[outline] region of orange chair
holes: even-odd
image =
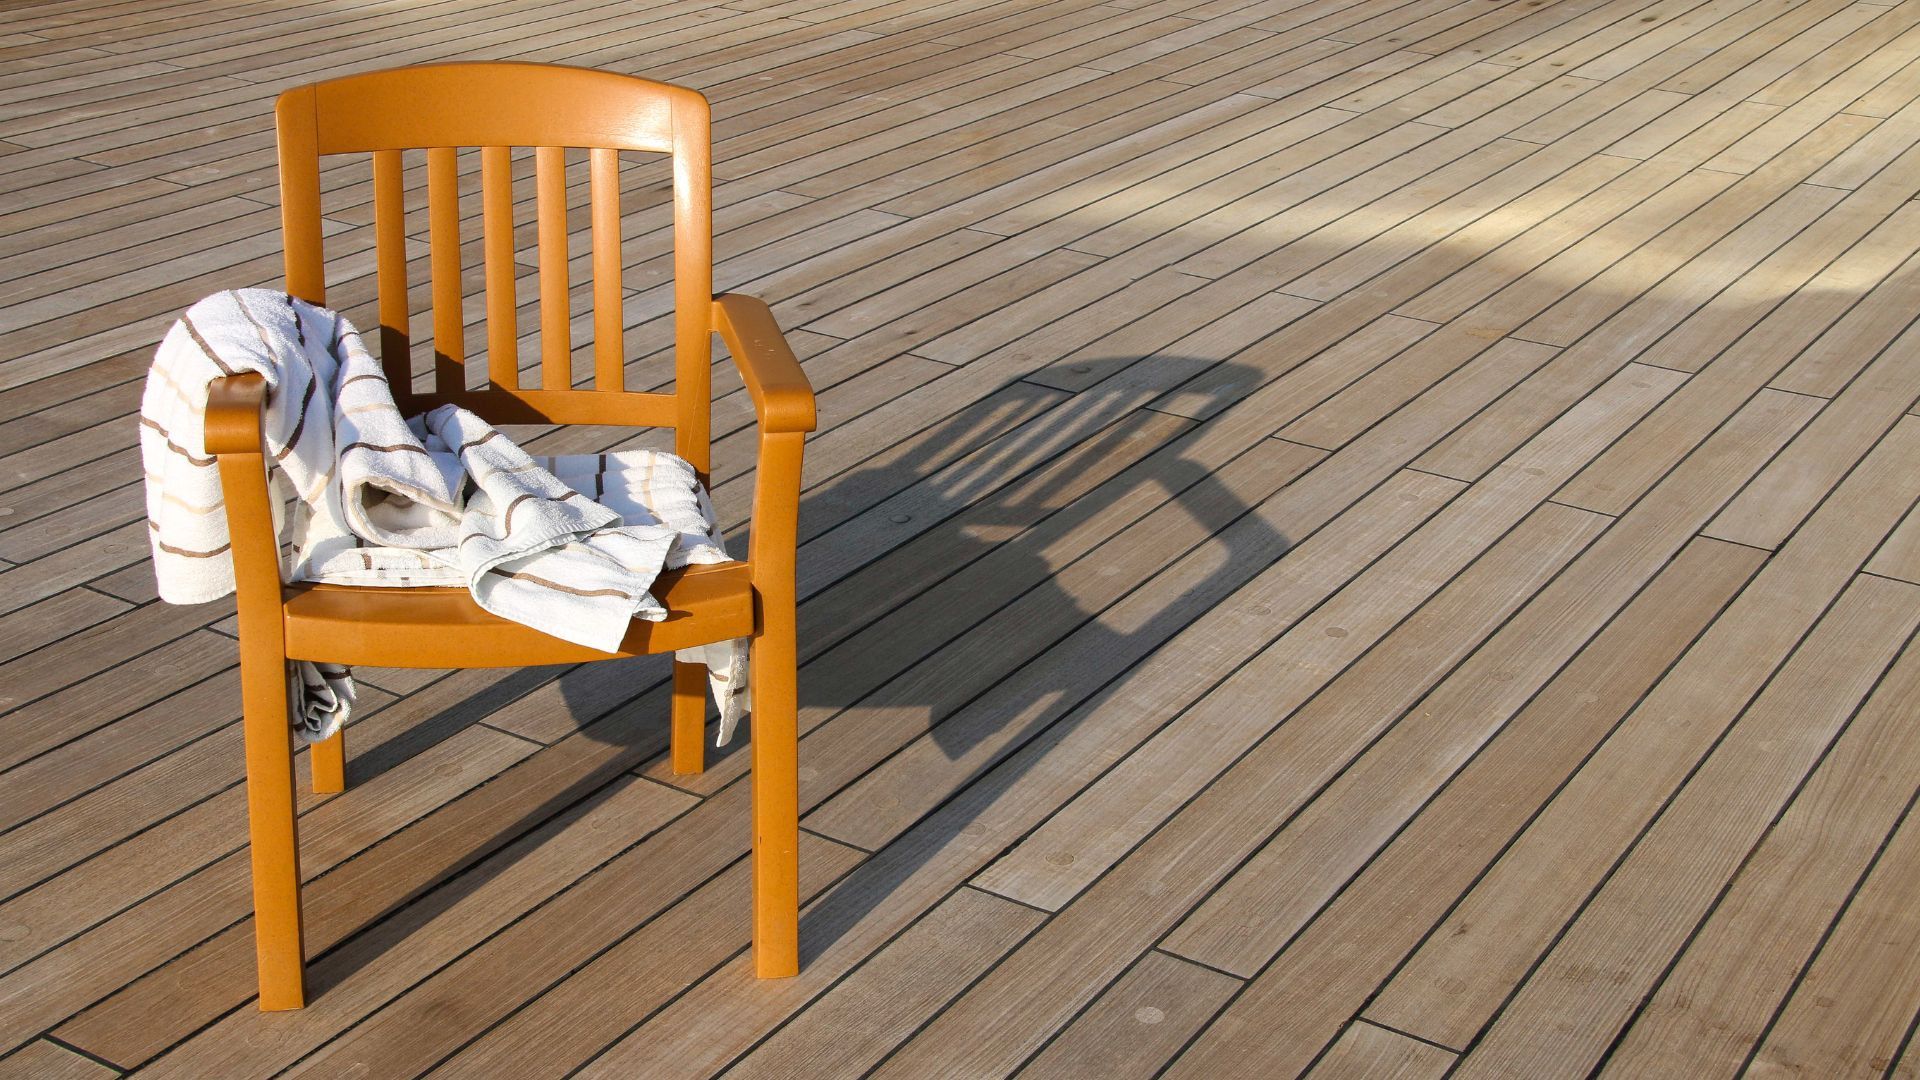
[[[479,609],[464,591],[282,584],[265,476],[260,417],[265,389],[257,375],[235,376],[216,383],[207,403],[206,444],[217,458],[233,537],[261,1009],[294,1009],[304,1005],[304,957],[288,696],[288,660],[410,667],[494,667],[581,662],[652,653],[751,635],[753,903],[756,968],[762,978],[797,974],[797,723],[794,566],[803,439],[816,425],[813,392],[766,306],[752,297],[712,295],[709,103],[694,90],[587,69],[518,63],[465,63],[390,69],[299,87],[280,95],[276,111],[287,287],[295,296],[325,304],[319,162],[323,155],[372,153],[381,357],[404,413],[454,401],[493,422],[672,426],[676,450],[705,478],[710,465],[711,340],[718,331],[739,367],[760,427],[749,559],[665,574],[655,590],[671,614],[663,623],[634,622],[618,653],[600,653],[500,619]],[[624,387],[618,153],[622,150],[672,154],[676,378],[672,393],[627,392]],[[402,150],[426,148],[430,277],[436,357],[434,393],[411,393]],[[566,147],[590,148],[594,387],[571,386],[564,155]],[[522,388],[518,368],[510,147],[535,147],[542,388]],[[486,388],[466,389],[456,153],[458,147],[480,147],[488,364]],[[676,772],[700,772],[706,703],[704,667],[674,665],[670,750]],[[311,749],[315,790],[334,793],[344,788],[344,739],[339,735]]]

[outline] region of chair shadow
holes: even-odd
[[[992,644],[981,666],[944,664],[944,681],[931,682],[914,671],[920,656],[888,655],[882,667],[899,673],[866,694],[840,694],[830,666],[850,651],[890,646],[849,634],[801,669],[801,712],[832,714],[835,723],[859,722],[859,714],[924,716],[925,732],[917,736],[948,762],[965,764],[940,776],[937,795],[915,804],[859,876],[827,889],[802,915],[802,965],[819,958],[972,825],[973,814],[948,809],[958,799],[982,800],[1013,786],[1045,759],[1046,749],[1100,716],[1100,704],[1125,692],[1129,678],[1152,652],[1285,554],[1292,544],[1220,481],[1218,471],[1181,454],[1184,431],[1053,510],[1084,523],[1126,503],[1138,504],[1071,561],[1059,566],[1044,549],[1058,537],[1022,509],[1052,506],[1075,478],[1065,471],[1027,487],[1011,503],[975,494],[984,484],[936,484],[943,521],[908,543],[936,543],[950,552],[954,571],[945,581],[906,583],[899,591],[928,599],[960,582],[969,569],[1031,585],[951,636],[940,648],[959,648],[966,657],[980,657],[995,620],[1014,619],[1005,644]],[[1039,417],[1030,442],[1045,443],[1050,427],[1098,429],[1064,434],[1097,457],[1119,440],[1118,421],[1159,395],[1130,387],[1166,385],[1154,368],[1179,376],[1198,369],[1218,392],[1184,400],[1185,410],[1206,418],[1231,403],[1236,389],[1258,384],[1258,373],[1242,365],[1206,363],[1183,357],[1108,358],[1075,366],[1087,386]],[[1062,582],[1062,573],[1089,574],[1129,529],[1170,527],[1172,522],[1145,519],[1171,512],[1202,538],[1158,566],[1140,567],[1128,582],[1089,603]],[[1211,569],[1176,592],[1111,622],[1101,617],[1177,561],[1205,546]],[[1093,673],[1050,675],[1048,665],[1096,658]],[[879,627],[915,601],[903,598],[899,607],[876,607],[866,624]],[[1001,525],[1020,531],[1002,543],[975,538]],[[810,792],[815,809],[830,803],[833,792]],[[876,762],[863,776],[871,776],[911,745]],[[1066,644],[1070,659],[1048,658],[1048,650]]]
[[[833,885],[802,913],[802,967],[821,956],[967,827],[968,820],[940,809],[984,782],[999,790],[1016,782],[1044,756],[1020,751],[1038,737],[1056,739],[1098,716],[1099,703],[1124,692],[1129,675],[1150,652],[1282,556],[1291,545],[1221,483],[1214,469],[1182,455],[1183,431],[1161,441],[1087,490],[1062,459],[1094,462],[1121,451],[1130,433],[1122,422],[1165,390],[1200,374],[1201,397],[1185,394],[1183,411],[1209,417],[1261,380],[1258,371],[1231,363],[1158,355],[1101,359],[1050,370],[1084,388],[1068,392],[1018,380],[912,439],[908,450],[818,484],[802,498],[801,607],[802,812],[826,804],[834,794],[810,783],[808,762],[810,735],[872,714],[907,718],[907,743],[843,780],[851,783],[923,739],[950,763],[978,758],[943,778],[946,789],[865,865],[866,871]],[[497,854],[559,815],[580,813],[614,794],[620,779],[657,761],[666,746],[667,712],[635,722],[603,723],[610,710],[587,665],[561,675],[557,687],[582,734],[628,751],[582,773],[462,859],[462,865],[427,890],[386,908],[309,966],[315,993],[350,976],[379,953],[352,945],[374,925],[394,921],[380,937],[394,941],[451,908],[511,865]],[[1188,519],[1211,551],[1212,570],[1122,631],[1101,622],[1100,613],[1162,568],[1092,607],[1064,586],[1047,546],[1058,539],[1057,515],[1070,514],[1076,526],[1118,509],[1125,524],[1108,529],[1066,566],[1100,560],[1113,535],[1169,508]],[[349,760],[350,781],[356,784],[545,683],[544,671],[530,668]],[[837,531],[871,525],[887,499],[912,488],[917,532],[830,579],[809,576],[808,551],[835,543]],[[1008,584],[1001,602],[940,634],[890,633],[891,627],[970,589],[981,577]],[[1090,692],[1062,696],[1044,676],[1045,650],[1072,637],[1076,653],[1106,658]],[[931,683],[918,669],[950,648],[976,655],[995,619],[1020,619],[1011,643]],[[841,593],[911,549],[928,568],[892,587]],[[727,748],[708,748],[709,769],[750,746],[750,718]],[[873,686],[864,685],[846,660],[859,654],[861,672],[891,672]],[[665,657],[614,662],[663,675]],[[658,685],[638,680],[627,702],[659,693]],[[918,829],[911,845],[890,842]],[[1007,696],[1014,679],[1031,688]],[[849,607],[841,595],[870,597]],[[1007,457],[1030,459],[1009,470]]]

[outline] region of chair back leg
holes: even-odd
[[[345,764],[344,727],[327,739],[310,747],[309,756],[313,791],[317,794],[333,794],[345,791]]]
[[[676,662],[673,666],[671,705],[670,749],[673,772],[678,775],[698,774],[704,771],[704,730],[707,713],[708,675],[705,665]]]
[[[265,650],[248,649],[243,641],[241,671],[248,803],[260,1008],[267,1011],[298,1009],[304,1005],[304,953],[295,800],[292,733],[289,715],[289,677],[286,662],[249,654]]]

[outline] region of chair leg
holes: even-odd
[[[288,710],[289,686],[285,664],[248,663],[243,649],[242,679],[243,715],[260,1008],[265,1011],[298,1009],[304,1005],[304,956],[291,727]]]
[[[754,940],[756,971],[759,978],[778,978],[798,975],[798,872],[797,653],[793,612],[790,606],[783,613],[767,612],[760,635],[752,641],[750,683],[753,702],[751,739],[752,775]]]
[[[707,668],[703,665],[676,662],[673,666],[670,743],[673,772],[678,775],[698,774],[704,771],[704,729],[707,712]]]
[[[345,753],[343,728],[327,739],[310,747],[309,756],[313,790],[317,794],[333,794],[345,791]]]

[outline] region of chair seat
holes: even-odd
[[[286,656],[291,659],[396,667],[514,667],[581,662],[672,651],[752,634],[754,626],[754,596],[747,563],[730,562],[661,573],[652,591],[670,611],[662,622],[633,621],[619,651],[610,653],[578,645],[488,613],[475,604],[467,590],[455,588],[391,588],[302,583],[284,588]]]

